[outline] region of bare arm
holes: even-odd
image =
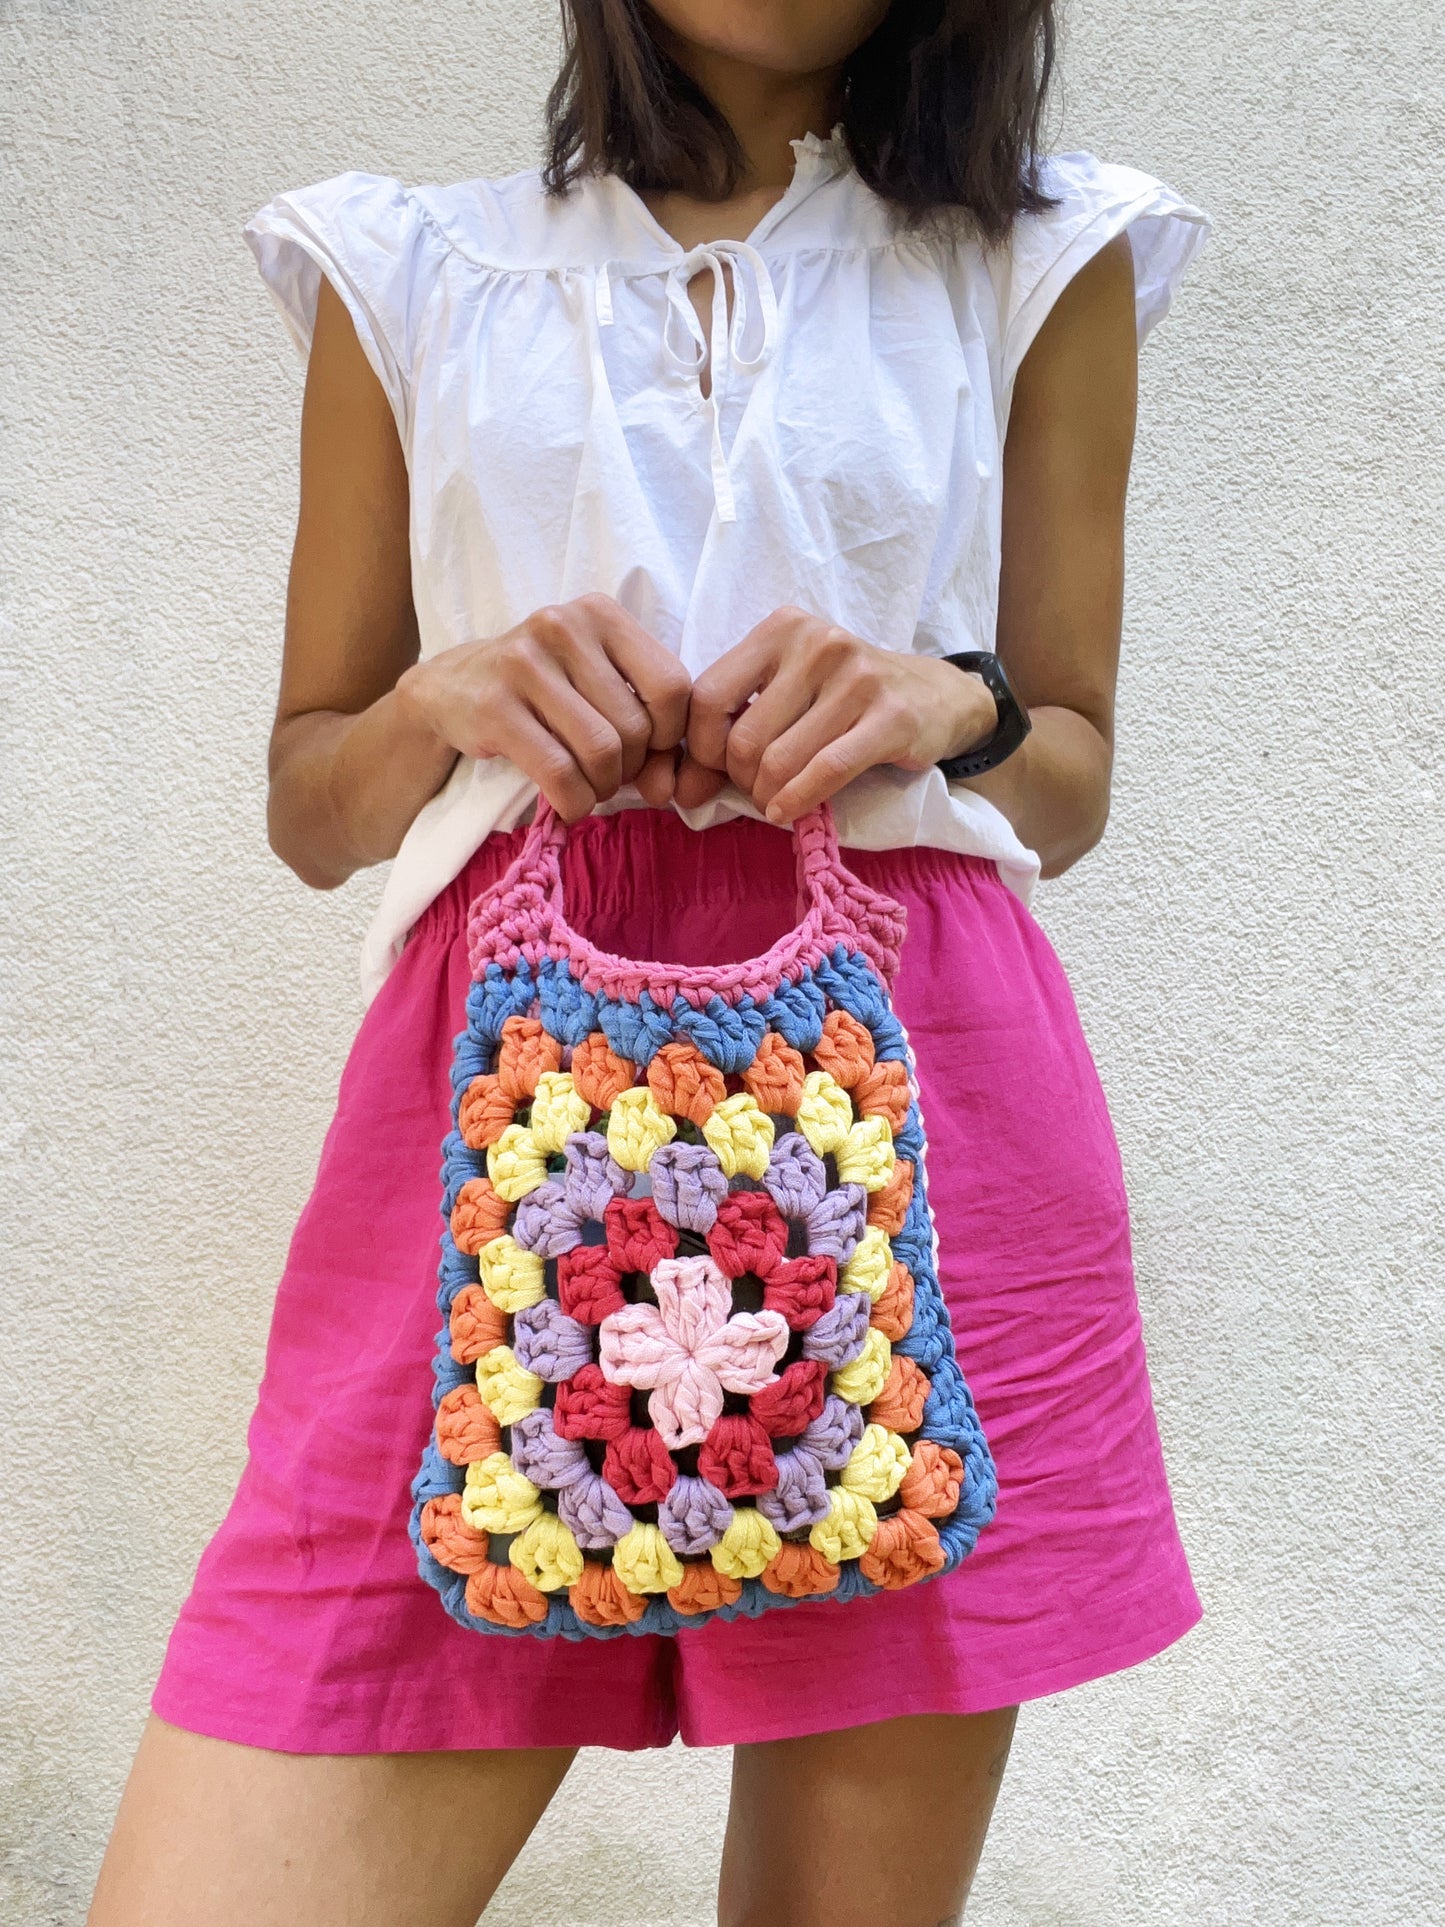
[[[460,644],[420,664],[409,560],[409,487],[405,459],[387,398],[364,355],[342,300],[323,278],[302,412],[300,510],[289,582],[281,686],[270,746],[268,824],[272,847],[306,883],[331,889],[359,868],[393,856],[416,814],[444,783],[459,755],[510,757],[570,820],[585,814],[628,781],[656,804],[672,795],[674,749],[685,725],[689,678],[675,659],[608,596],[596,595],[538,611],[505,635]]]
[[[1035,725],[1022,747],[998,769],[972,781],[1040,855],[1045,874],[1061,873],[1098,841],[1107,817],[1122,594],[1124,504],[1134,427],[1136,352],[1132,255],[1126,236],[1107,245],[1067,286],[1031,346],[1017,377],[1005,452],[1002,564],[997,649]],[[883,650],[801,610],[779,610],[707,670],[695,684],[678,800],[697,803],[731,777],[773,820],[788,823],[864,771],[884,762],[919,771],[971,747],[992,731],[997,713],[981,682],[934,658]]]
[[[417,658],[418,642],[410,579],[407,469],[389,402],[364,355],[341,298],[323,277],[302,410],[300,507],[288,585],[282,677],[269,754],[268,828],[272,847],[309,885],[333,888],[358,868],[393,855],[415,814],[443,783],[458,755],[394,693],[397,680]]]
[[[1007,816],[1025,844],[1039,852],[1045,876],[1061,873],[1099,841],[1107,821],[1112,764],[1114,705],[1122,616],[1125,502],[1135,426],[1137,351],[1132,253],[1127,234],[1106,245],[1064,289],[1031,345],[1017,376],[1005,449],[1002,564],[996,649],[1034,724],[1031,734],[1003,766],[969,782]]]

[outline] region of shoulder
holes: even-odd
[[[1134,231],[1136,255],[1166,249],[1188,261],[1203,243],[1212,225],[1206,215],[1166,182],[1130,166],[1105,161],[1091,153],[1075,151],[1043,157],[1039,184],[1050,206],[1017,219],[1006,252],[1008,270],[1014,278],[1028,285],[1071,248],[1080,248],[1086,257],[1125,230]]]
[[[1088,283],[1102,291],[1132,274],[1136,332],[1140,343],[1164,317],[1186,272],[1212,230],[1208,216],[1167,183],[1143,171],[1078,151],[1046,156],[1040,168],[1040,185],[1050,204],[1038,212],[1019,216],[1005,245],[987,252],[985,259],[997,299],[1005,386],[1009,383],[1042,324],[1074,278],[1099,257]]]
[[[558,196],[548,193],[538,167],[502,176],[409,184],[388,175],[353,169],[277,194],[246,221],[242,231],[253,249],[268,235],[309,237],[358,262],[453,253],[480,266],[508,270],[584,266],[616,255],[619,243],[616,197],[611,181],[597,176],[580,181]]]
[[[636,212],[628,203],[628,191],[608,175],[584,175],[558,194],[548,191],[538,166],[500,177],[478,177],[444,185],[424,185],[414,190],[421,207],[460,256],[480,267],[506,272],[550,271],[586,268],[626,259],[638,252]]]
[[[242,236],[303,350],[308,349],[320,276],[330,279],[358,319],[381,339],[394,339],[417,306],[419,293],[434,273],[445,244],[430,229],[414,191],[392,176],[350,170],[274,194],[242,224]]]
[[[302,357],[309,358],[315,331],[321,281],[327,279],[347,307],[359,342],[395,410],[398,428],[405,440],[410,420],[410,372],[415,354],[417,323],[447,247],[428,222],[414,191],[394,177],[352,169],[273,195],[242,224],[242,235]]]
[[[285,234],[330,243],[349,243],[358,254],[370,250],[393,250],[416,227],[418,212],[408,188],[399,179],[360,170],[350,170],[280,192],[255,211],[243,225],[242,233],[255,250],[258,239]]]

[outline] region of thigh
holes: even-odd
[[[575,1757],[569,1749],[343,1756],[276,1753],[199,1736],[151,1719],[144,1733],[98,1882],[88,1927],[339,1927],[472,1927]]]
[[[1017,1706],[981,1714],[910,1716],[831,1733],[737,1747],[719,1894],[720,1927],[948,1927],[960,1920],[990,1820],[1014,1730]]]

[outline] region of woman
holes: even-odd
[[[364,960],[370,1002],[279,1295],[245,1476],[177,1624],[93,1908],[94,1923],[471,1923],[483,1908],[582,1745],[732,1744],[737,1751],[719,1906],[723,1922],[911,1927],[960,1917],[1022,1701],[1142,1661],[1184,1634],[1201,1613],[1173,1519],[1142,1348],[1117,1147],[1067,984],[1025,902],[1036,874],[1058,875],[1099,841],[1107,812],[1137,349],[1205,235],[1205,219],[1160,183],[1078,154],[1039,163],[1033,151],[1054,43],[1049,1],[572,0],[544,171],[428,189],[353,173],[272,200],[245,231],[308,363],[300,503],[271,766],[270,833],[276,852],[315,888],[396,857]],[[571,916],[615,952],[704,962],[753,955],[793,921],[791,822],[830,796],[852,865],[910,913],[897,1006],[916,1046],[945,1290],[959,1350],[1000,1474],[998,1514],[957,1574],[905,1592],[613,1643],[480,1639],[443,1615],[407,1544],[408,1484],[426,1435],[446,1066],[466,987],[465,907],[508,863],[539,788],[576,829],[566,857]],[[983,775],[939,767],[982,747]]]

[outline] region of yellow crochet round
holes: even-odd
[[[677,1132],[677,1122],[659,1109],[647,1087],[635,1086],[620,1092],[610,1111],[607,1133],[608,1150],[617,1164],[627,1171],[646,1171],[655,1152],[671,1141]]]
[[[865,1292],[875,1304],[886,1287],[892,1263],[892,1250],[887,1236],[878,1226],[866,1226],[851,1258],[842,1268],[839,1275],[839,1289],[848,1292]]]
[[[591,1105],[578,1092],[570,1072],[546,1071],[539,1075],[531,1111],[530,1132],[538,1149],[545,1157],[563,1152],[569,1135],[585,1130],[591,1118]]]
[[[500,1425],[509,1425],[537,1407],[541,1398],[544,1381],[521,1365],[511,1347],[503,1343],[484,1354],[476,1363],[476,1383],[480,1397]]]
[[[826,1558],[836,1563],[860,1557],[868,1548],[877,1530],[878,1520],[873,1504],[859,1492],[840,1485],[829,1489],[829,1513],[813,1527],[809,1535],[809,1543]]]
[[[819,1157],[838,1152],[846,1139],[853,1121],[853,1107],[847,1092],[827,1071],[813,1071],[806,1075],[797,1113],[798,1128]]]
[[[898,1434],[876,1423],[869,1423],[840,1475],[844,1487],[877,1504],[892,1497],[910,1468],[912,1455],[904,1439]]]
[[[755,1508],[735,1506],[733,1519],[719,1543],[712,1548],[711,1559],[716,1569],[725,1576],[741,1580],[758,1577],[778,1552],[781,1543],[778,1533],[769,1521]]]
[[[514,1123],[507,1127],[487,1151],[488,1175],[497,1194],[508,1203],[515,1204],[546,1181],[547,1173],[545,1158],[529,1129]]]
[[[508,1455],[499,1451],[468,1466],[461,1502],[462,1516],[475,1531],[491,1533],[521,1533],[542,1515],[539,1490],[514,1467]]]
[[[682,1581],[683,1568],[656,1524],[638,1522],[618,1540],[613,1553],[613,1566],[624,1586],[631,1592],[640,1595],[662,1593]]]
[[[847,1133],[845,1140],[835,1152],[839,1182],[860,1184],[868,1192],[880,1191],[889,1183],[894,1171],[895,1153],[887,1119],[879,1114],[861,1118]]]
[[[544,1511],[511,1544],[508,1555],[511,1563],[532,1584],[544,1592],[562,1590],[581,1577],[584,1563],[583,1555],[571,1531],[558,1516]]]
[[[831,1375],[831,1390],[850,1403],[866,1406],[879,1396],[887,1379],[891,1363],[891,1346],[884,1334],[875,1328],[869,1328],[862,1351],[854,1361]],[[489,1353],[478,1364],[479,1380],[482,1362],[496,1353]]]
[[[762,1111],[755,1098],[748,1091],[728,1095],[717,1105],[701,1128],[705,1140],[717,1157],[725,1176],[731,1178],[741,1175],[761,1180],[767,1170],[773,1145],[774,1128],[770,1117]]]
[[[490,1301],[502,1312],[512,1315],[539,1302],[545,1296],[544,1263],[541,1257],[520,1247],[510,1236],[504,1234],[488,1242],[478,1255],[481,1282]]]

